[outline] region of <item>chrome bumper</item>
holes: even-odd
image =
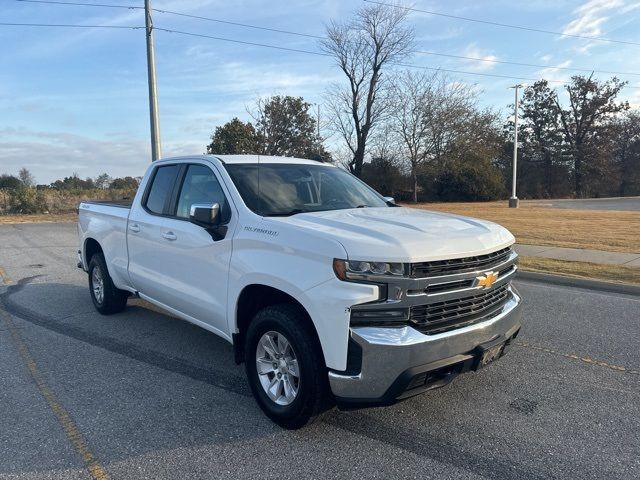
[[[512,339],[519,331],[521,324],[521,299],[511,285],[509,299],[498,312],[486,320],[469,326],[433,335],[425,335],[410,327],[395,328],[377,327],[356,327],[351,329],[351,339],[361,350],[361,359],[359,373],[329,372],[329,378],[331,389],[339,402],[348,403],[388,403],[442,384],[435,383],[422,389],[416,389],[412,392],[406,389],[412,378],[421,372],[440,371],[451,365],[460,365],[460,372],[470,369],[478,356],[476,351],[480,345]]]

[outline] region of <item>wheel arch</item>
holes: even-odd
[[[86,239],[85,238],[83,251],[84,255],[84,263],[88,270],[88,267],[92,257],[97,253],[102,253],[104,256],[104,252],[102,247],[98,241],[91,237],[90,237]]]
[[[313,333],[318,344],[320,344],[319,336],[310,314],[300,301],[288,293],[274,287],[258,283],[254,283],[244,287],[240,293],[236,302],[235,317],[236,332],[232,334],[233,339],[234,357],[236,363],[239,364],[244,361],[244,341],[247,330],[255,314],[262,309],[268,306],[280,304],[290,304],[295,306],[300,312]]]

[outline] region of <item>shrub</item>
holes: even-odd
[[[463,157],[448,162],[445,168],[439,171],[432,169],[425,170],[418,178],[419,183],[424,193],[425,199],[444,201],[482,201],[495,200],[506,197],[507,193],[500,170],[486,157],[468,151]]]
[[[9,192],[9,213],[24,214],[42,213],[46,211],[46,201],[43,192],[39,191],[33,187],[23,187]]]

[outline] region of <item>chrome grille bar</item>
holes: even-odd
[[[411,307],[410,314],[410,322],[419,330],[425,333],[432,333],[453,327],[458,328],[471,322],[475,319],[486,316],[487,312],[500,306],[505,303],[509,296],[508,285],[506,284],[500,287],[479,294],[457,299]]]
[[[512,250],[509,246],[498,251],[483,255],[456,259],[445,260],[415,263],[411,265],[411,278],[420,278],[455,273],[461,273],[481,269],[488,268],[495,264],[501,263],[509,257]]]

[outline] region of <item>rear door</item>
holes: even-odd
[[[163,291],[171,286],[171,277],[170,259],[167,259],[163,248],[166,242],[162,236],[166,229],[166,220],[169,215],[180,175],[184,168],[181,164],[161,164],[153,170],[140,203],[136,203],[132,206],[127,227],[127,240],[129,263],[129,276],[132,284],[137,291],[160,302],[164,296]]]
[[[227,336],[226,308],[228,275],[232,249],[232,235],[237,219],[228,201],[229,196],[214,167],[207,163],[182,164],[177,180],[171,191],[170,198],[158,224],[159,230],[154,230],[153,246],[140,245],[140,249],[147,248],[156,250],[154,254],[138,252],[153,265],[147,264],[147,260],[138,263],[139,271],[144,272],[146,285],[153,293],[148,296],[214,329]],[[219,203],[223,222],[228,231],[222,238],[189,221],[189,212],[192,204]]]

